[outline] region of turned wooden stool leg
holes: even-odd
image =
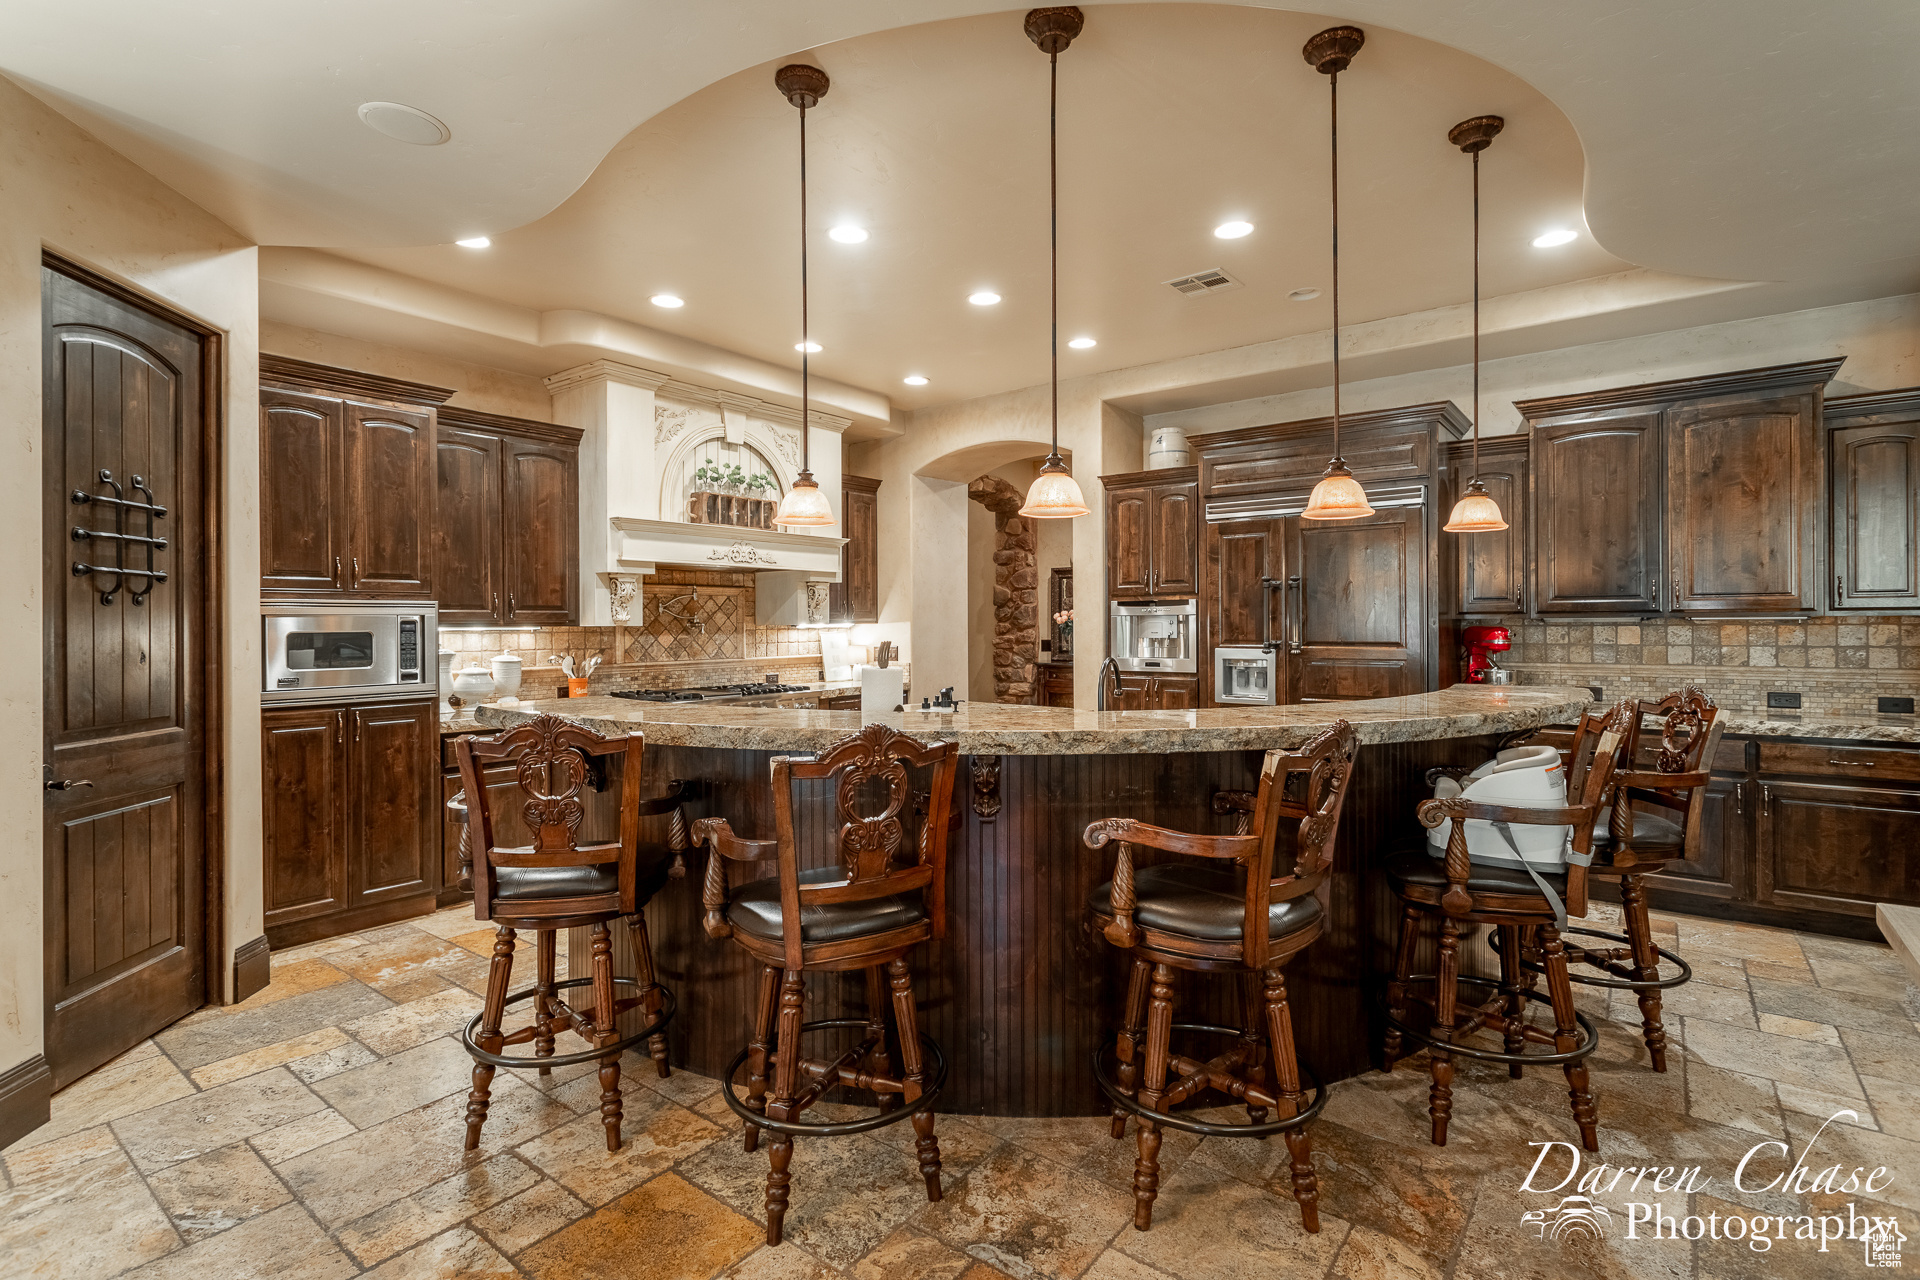
[[[1305,1106],[1282,969],[1276,965],[1265,972],[1264,1003],[1274,1076],[1285,1119],[1299,1114]],[[1284,1131],[1290,1157],[1293,1187],[1305,1230],[1311,1233],[1320,1231],[1317,1203],[1317,1180],[1312,1162],[1310,1137],[1303,1126]]]
[[[1581,1034],[1575,1015],[1572,991],[1564,945],[1557,929],[1551,926],[1542,926],[1540,930],[1548,990],[1556,1020],[1555,1043],[1556,1053],[1570,1052],[1579,1045]],[[1586,1063],[1582,1060],[1563,1064],[1575,1120],[1580,1132],[1583,1147],[1590,1151],[1598,1151],[1596,1110],[1589,1087],[1589,1075]]]
[[[1136,958],[1132,963],[1122,1025],[1116,1040],[1119,1088],[1129,1097],[1137,1097],[1139,1067],[1138,1060],[1145,1031],[1149,977],[1152,965],[1144,959]],[[1116,1104],[1112,1111],[1111,1134],[1116,1140],[1124,1137],[1128,1113]]]
[[[790,1121],[796,1118],[791,1107],[798,1089],[804,988],[801,970],[784,970],[778,1008],[772,1097],[766,1101],[766,1112],[770,1119]],[[793,1136],[775,1131],[769,1145],[770,1164],[765,1203],[767,1218],[767,1242],[770,1246],[782,1243],[784,1218],[790,1198],[790,1166],[793,1150]]]
[[[1393,976],[1387,987],[1387,1006],[1394,1019],[1402,1022],[1406,1020],[1408,1008],[1406,981],[1411,974],[1419,927],[1419,912],[1409,904],[1404,908]],[[1391,1072],[1403,1052],[1403,1035],[1390,1023],[1385,1034],[1382,1071]]]
[[[555,1051],[555,1037],[549,1024],[555,1013],[556,930],[544,929],[536,933],[536,988],[533,1002],[536,1033],[533,1043],[535,1058],[552,1057]],[[551,1077],[551,1068],[542,1066],[537,1073],[543,1077]]]
[[[890,1058],[886,1045],[887,1026],[886,1009],[890,997],[884,966],[876,965],[865,970],[868,1011],[867,1034],[877,1042],[870,1056],[870,1071],[878,1077],[889,1077],[893,1075]],[[900,1095],[881,1094],[877,1105],[882,1112],[896,1110],[901,1103]]]
[[[635,962],[635,975],[642,988],[643,1010],[648,1022],[660,1016],[665,1004],[665,992],[657,980],[644,910],[636,910],[629,918],[629,931]],[[659,1078],[670,1078],[667,1038],[663,1030],[649,1038],[649,1051]]]
[[[1644,884],[1641,875],[1626,874],[1621,877],[1621,896],[1627,932],[1632,949],[1636,980],[1646,982],[1657,981],[1659,976],[1659,956],[1653,941]],[[1643,1017],[1643,1037],[1649,1051],[1653,1070],[1664,1073],[1667,1068],[1667,1043],[1662,1019],[1662,992],[1657,988],[1648,988],[1638,992],[1638,1003]]]
[[[1159,1110],[1167,1078],[1172,1018],[1172,968],[1164,963],[1156,963],[1152,969],[1148,1014],[1144,1079],[1138,1096],[1142,1104],[1152,1110]],[[1158,1124],[1142,1117],[1137,1124],[1138,1151],[1134,1181],[1136,1206],[1134,1224],[1137,1230],[1150,1230],[1153,1204],[1157,1196],[1161,1139]]]
[[[1267,1080],[1265,1064],[1268,1034],[1265,1028],[1267,1018],[1266,999],[1259,973],[1249,971],[1235,976],[1241,987],[1243,1007],[1242,1048],[1248,1056],[1242,1074],[1249,1083],[1264,1084]],[[1268,1108],[1248,1102],[1247,1109],[1250,1125],[1265,1124]]]
[[[1501,990],[1506,997],[1505,1006],[1506,1022],[1503,1029],[1504,1051],[1511,1054],[1523,1053],[1526,1044],[1524,1030],[1526,1004],[1520,950],[1520,926],[1515,925],[1496,926],[1501,968]],[[1510,1079],[1521,1079],[1523,1074],[1523,1064],[1515,1062],[1509,1064]]]
[[[497,930],[480,1028],[475,1037],[475,1044],[485,1052],[498,1054],[502,1046],[501,1026],[509,983],[516,935],[512,928],[501,926]],[[464,1149],[470,1151],[477,1149],[482,1128],[487,1117],[490,1098],[490,1088],[496,1067],[475,1061],[466,1115],[466,1134]]]
[[[920,1100],[925,1088],[926,1078],[909,966],[904,957],[897,957],[887,965],[904,1069],[904,1103],[911,1108]],[[916,1134],[916,1151],[929,1202],[938,1202],[942,1197],[940,1181],[941,1162],[937,1139],[934,1132],[934,1114],[929,1106],[912,1112],[910,1121]]]
[[[780,983],[780,970],[762,965],[747,1064],[747,1096],[744,1101],[747,1108],[761,1114],[765,1113],[768,1082],[768,1061],[773,1035]],[[744,1150],[749,1153],[757,1150],[761,1129],[749,1122],[744,1125]]]
[[[619,1038],[614,1009],[615,1000],[611,951],[611,934],[606,921],[597,921],[590,929],[595,1040],[598,1045],[613,1043]],[[619,1151],[623,1108],[619,1086],[620,1066],[618,1053],[602,1060],[598,1073],[601,1090],[600,1110],[609,1153]]]
[[[1450,1042],[1456,1021],[1459,925],[1451,916],[1442,916],[1435,1000],[1435,1016],[1432,1035],[1443,1044]],[[1430,1087],[1430,1113],[1433,1145],[1446,1145],[1452,1106],[1452,1083],[1455,1070],[1450,1052],[1434,1045],[1429,1054],[1432,1083]]]

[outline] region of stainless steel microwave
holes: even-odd
[[[272,602],[263,606],[263,702],[275,704],[413,697],[437,695],[437,605],[433,602],[328,601],[324,602]]]

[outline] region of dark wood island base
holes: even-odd
[[[1484,761],[1506,734],[1570,718],[1586,700],[1585,691],[1534,689],[1499,695],[1461,690],[1374,702],[1221,711],[1101,713],[1030,707],[970,707],[973,721],[1019,714],[1069,726],[1051,742],[1009,742],[1010,733],[970,731],[966,717],[926,718],[920,734],[1029,750],[969,753],[961,760],[948,857],[948,936],[911,956],[924,1028],[945,1050],[952,1067],[939,1110],[961,1115],[1054,1116],[1101,1114],[1108,1110],[1090,1071],[1094,1050],[1110,1045],[1125,993],[1125,959],[1087,927],[1089,893],[1112,874],[1113,851],[1087,849],[1081,835],[1094,819],[1125,816],[1191,832],[1228,832],[1232,821],[1212,812],[1215,792],[1256,788],[1263,750],[1145,750],[1156,736],[1178,745],[1263,738],[1262,746],[1292,747],[1345,714],[1363,738],[1324,896],[1326,931],[1287,971],[1300,1059],[1328,1083],[1374,1067],[1382,1031],[1377,995],[1392,965],[1398,907],[1379,869],[1388,854],[1425,839],[1413,813],[1429,767]],[[601,732],[644,731],[650,795],[674,778],[698,781],[685,817],[725,817],[738,835],[773,834],[768,763],[775,754],[808,752],[859,728],[856,713],[707,709],[704,727],[631,705],[570,707],[563,701],[509,709],[482,708],[482,720],[501,725],[541,710],[580,720]],[[648,911],[659,978],[677,995],[680,1013],[669,1030],[670,1062],[707,1076],[721,1076],[750,1025],[758,979],[741,949],[706,937],[699,886],[706,851],[689,851],[687,877],[655,898]],[[1182,975],[1182,1020],[1239,1025],[1243,998],[1230,979]],[[865,1015],[863,974],[808,975],[808,1021]],[[834,815],[824,794],[795,812],[804,867],[824,858]],[[746,719],[758,717],[771,749],[676,744],[659,740],[705,736],[750,740]],[[1135,748],[1087,753],[1095,734]],[[1139,847],[1134,858],[1143,865],[1170,857]]]

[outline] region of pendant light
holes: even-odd
[[[1500,116],[1479,116],[1457,124],[1448,134],[1449,141],[1471,156],[1473,167],[1473,391],[1472,478],[1454,508],[1443,530],[1456,533],[1496,532],[1509,527],[1478,474],[1480,338],[1480,236],[1479,167],[1480,155],[1505,126]]]
[[[1314,486],[1302,515],[1305,519],[1326,520],[1354,519],[1374,514],[1361,485],[1353,476],[1340,452],[1340,370],[1337,85],[1339,71],[1345,70],[1364,43],[1364,33],[1358,28],[1343,26],[1323,30],[1308,41],[1301,52],[1307,62],[1330,79],[1330,140],[1332,197],[1333,419],[1333,455],[1322,478]]]
[[[836,521],[827,495],[819,488],[810,470],[810,343],[808,301],[807,246],[806,114],[827,92],[831,82],[825,72],[808,64],[789,64],[776,72],[775,85],[791,104],[799,109],[801,250],[800,261],[802,328],[802,398],[800,430],[802,437],[802,469],[789,491],[782,497],[772,521],[778,526],[833,526]]]
[[[1025,14],[1024,32],[1050,60],[1049,139],[1050,151],[1050,204],[1052,409],[1051,447],[1018,515],[1031,518],[1072,518],[1091,514],[1083,495],[1060,454],[1058,446],[1059,395],[1058,378],[1058,242],[1057,157],[1057,57],[1083,29],[1083,14],[1077,6],[1037,8]]]

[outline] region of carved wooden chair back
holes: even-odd
[[[802,968],[801,911],[809,905],[856,902],[920,890],[933,938],[943,938],[947,843],[958,752],[955,742],[925,743],[882,724],[872,724],[813,758],[777,756],[772,761],[774,813],[786,968]],[[837,818],[832,851],[845,878],[831,883],[800,883],[801,852],[795,819],[796,783],[828,779],[834,791]],[[911,838],[908,823],[914,815],[915,770],[926,770],[926,810]],[[883,791],[884,799],[876,813],[861,811]]]
[[[1621,767],[1615,778],[1610,826],[1617,845],[1632,842],[1635,801],[1645,802],[1679,814],[1686,854],[1697,849],[1712,761],[1725,728],[1716,704],[1698,687],[1689,686],[1656,700],[1640,700],[1623,743]],[[1659,721],[1658,744],[1643,743],[1644,723],[1649,717]]]
[[[640,832],[643,736],[637,733],[611,739],[547,714],[494,736],[458,739],[455,750],[467,803],[476,920],[489,920],[499,911],[516,919],[559,918],[602,912],[630,914],[637,909],[636,858]],[[615,892],[564,898],[516,898],[506,903],[496,902],[496,868],[583,867],[618,863],[618,888]],[[618,837],[611,842],[580,843],[580,830],[587,813],[583,795],[595,761],[615,757],[622,761]],[[533,834],[530,846],[499,847],[494,844],[492,801],[484,781],[484,769],[501,762],[514,763],[526,829]]]

